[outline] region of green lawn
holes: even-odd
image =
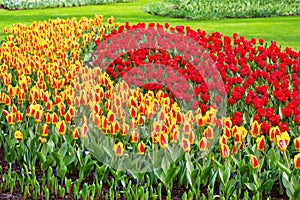
[[[265,18],[245,19],[228,19],[203,21],[205,20],[190,21],[183,19],[166,18],[157,16],[153,16],[143,12],[141,8],[145,4],[149,2],[153,2],[153,0],[137,0],[137,2],[129,3],[122,3],[110,5],[89,6],[83,7],[63,8],[51,9],[12,11],[0,10],[0,38],[3,39],[4,35],[2,29],[18,22],[29,24],[34,21],[45,20],[52,18],[68,18],[75,17],[79,18],[82,16],[92,17],[96,14],[100,14],[106,16],[114,16],[116,21],[122,23],[128,21],[132,23],[141,22],[158,22],[163,23],[167,22],[172,25],[188,25],[195,29],[199,28],[208,32],[213,32],[217,31],[222,33],[225,35],[231,35],[235,32],[248,38],[254,37],[259,38],[263,38],[267,41],[275,40],[280,45],[284,47],[288,46],[300,51],[300,16],[280,17]]]

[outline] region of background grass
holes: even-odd
[[[163,23],[167,22],[171,25],[181,25],[190,26],[195,29],[199,28],[208,32],[220,32],[224,35],[231,35],[235,32],[246,37],[248,39],[254,37],[259,38],[263,38],[267,41],[275,40],[282,47],[289,46],[296,50],[300,50],[300,16],[278,17],[264,18],[242,19],[203,20],[199,20],[189,21],[185,19],[176,19],[151,15],[143,12],[142,7],[147,3],[159,0],[137,0],[136,2],[128,3],[122,3],[107,5],[101,5],[80,7],[64,8],[55,8],[31,10],[10,11],[1,9],[0,12],[0,39],[4,38],[3,28],[11,26],[13,24],[22,23],[29,24],[35,21],[40,21],[57,18],[70,18],[74,17],[79,18],[83,16],[92,17],[96,14],[103,15],[105,17],[114,16],[116,22],[123,23],[127,21],[131,23],[144,22],[156,22]]]

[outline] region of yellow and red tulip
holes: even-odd
[[[121,142],[116,143],[118,144],[114,144],[114,150],[115,154],[117,157],[121,157],[123,155],[124,151],[123,143]]]
[[[250,136],[252,137],[256,137],[260,135],[261,129],[261,125],[258,121],[254,121],[251,125],[250,130]]]
[[[294,139],[294,145],[296,150],[299,151],[300,151],[300,137],[298,137]]]
[[[168,144],[168,135],[162,132],[159,136],[159,139],[160,147],[164,149],[167,148]]]
[[[208,126],[204,131],[204,137],[205,137],[210,140],[213,139],[213,130],[211,126]]]
[[[88,127],[86,123],[84,123],[81,128],[80,137],[82,139],[84,139],[88,137],[88,130],[89,132]]]
[[[21,131],[17,130],[16,132],[15,130],[14,137],[15,139],[19,141],[23,140],[23,133]]]
[[[294,165],[295,169],[299,170],[300,168],[300,154],[299,152],[296,156],[295,154],[294,161]]]
[[[259,151],[263,151],[265,146],[265,138],[263,135],[259,137],[256,139],[256,149]]]
[[[257,157],[251,154],[250,157],[250,161],[252,168],[256,169],[259,168],[259,163],[257,158],[255,158]]]
[[[281,151],[285,151],[288,146],[290,141],[290,137],[288,133],[286,132],[282,132],[280,136],[278,134],[276,138],[277,145],[280,150]]]
[[[206,139],[208,138],[202,137],[200,141],[199,142],[199,148],[201,152],[203,152],[207,151],[209,144],[208,140]]]
[[[138,153],[139,155],[143,155],[145,151],[145,145],[142,140],[140,143],[139,141],[138,148]]]
[[[221,155],[223,159],[225,159],[229,157],[230,151],[229,146],[224,144],[221,144],[220,147]]]
[[[271,142],[276,141],[277,136],[280,136],[281,132],[279,127],[277,126],[275,127],[271,127],[269,131],[269,137]]]
[[[222,127],[225,128],[226,127],[230,130],[232,127],[232,122],[230,117],[226,117],[228,118],[223,118],[222,121]]]
[[[132,131],[130,135],[130,141],[133,145],[134,144],[138,142],[138,132],[134,131]]]
[[[43,137],[47,137],[49,132],[48,125],[46,122],[45,124],[43,124],[42,128],[42,132],[41,136]]]
[[[191,148],[191,144],[189,139],[185,139],[185,138],[181,140],[181,147],[183,148],[184,152],[190,152]]]
[[[59,120],[57,114],[56,113],[52,113],[51,117],[52,119],[52,124],[55,125],[58,121]]]
[[[74,140],[77,140],[79,136],[79,132],[77,128],[72,131],[72,136]]]
[[[66,125],[64,121],[60,121],[56,123],[56,127],[59,135],[62,136],[64,136],[66,132]]]
[[[16,118],[17,123],[21,123],[23,120],[23,113],[22,113],[19,111],[17,111],[15,116]]]
[[[109,110],[107,114],[107,117],[108,123],[112,123],[115,119],[115,116],[112,110]]]

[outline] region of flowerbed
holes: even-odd
[[[96,5],[112,3],[125,2],[133,1],[131,0],[76,0],[78,1],[70,0],[42,0],[44,1],[38,0],[3,0],[2,3],[4,7],[5,8],[13,10],[16,9],[36,9],[52,7],[68,7],[77,6]]]
[[[72,193],[72,198],[104,198],[149,199],[174,198],[174,185],[183,188],[182,199],[213,199],[216,194],[222,199],[251,197],[258,200],[275,192],[294,198],[299,198],[298,173],[300,166],[300,139],[298,134],[300,121],[299,88],[300,53],[288,48],[281,50],[274,41],[268,45],[261,39],[246,39],[235,34],[231,37],[216,33],[208,34],[204,31],[181,26],[171,27],[167,24],[114,24],[112,16],[104,25],[102,16],[95,16],[94,19],[58,19],[47,22],[35,22],[29,26],[19,24],[4,30],[7,36],[0,49],[1,77],[0,89],[1,123],[0,143],[8,165],[8,169],[2,169],[0,188],[2,192],[14,193],[16,187],[24,197],[65,198]],[[119,53],[126,44],[133,48],[139,41],[152,41],[146,36],[148,32],[160,33],[150,45],[158,48],[141,46]],[[197,66],[192,49],[196,43],[209,64]],[[36,176],[36,169],[43,171],[41,177]],[[108,58],[101,57],[104,52],[110,52]],[[179,53],[186,51],[184,44],[190,45],[186,54]],[[114,52],[120,54],[116,57],[112,56]],[[181,84],[175,85],[183,77]]]
[[[185,18],[192,19],[207,19],[230,18],[238,18],[261,17],[279,16],[294,15],[299,15],[300,9],[299,5],[299,1],[264,0],[253,1],[247,0],[211,0],[207,1],[203,0],[164,0],[166,1],[149,3],[143,8],[145,12],[158,15],[165,16]]]

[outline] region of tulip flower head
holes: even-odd
[[[115,154],[117,157],[121,157],[123,155],[124,151],[123,143],[122,142],[118,142],[118,143],[114,145],[114,150]]]
[[[23,139],[23,133],[21,131],[17,130],[14,134],[14,138],[19,141],[22,141]]]
[[[294,161],[294,165],[295,169],[299,170],[300,168],[300,154],[299,152],[296,156],[295,154]]]
[[[199,148],[201,152],[203,152],[207,151],[209,144],[208,140],[204,137],[203,136],[199,142]]]
[[[255,169],[257,169],[259,167],[259,163],[257,158],[255,158],[257,157],[251,154],[250,156],[250,160],[251,166]]]

